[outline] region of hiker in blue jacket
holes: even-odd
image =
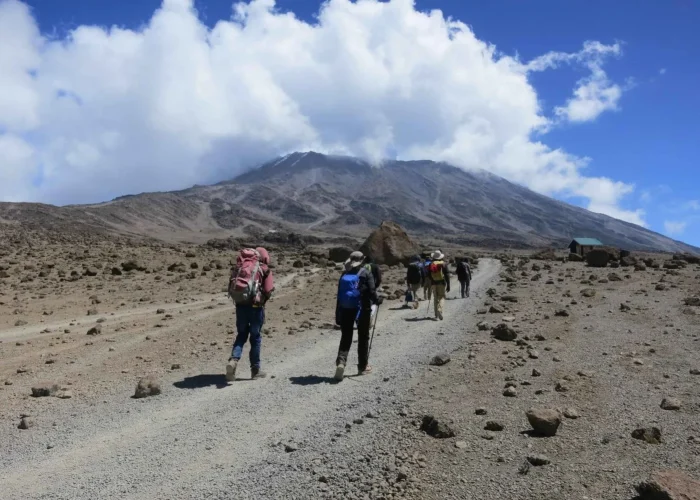
[[[345,263],[345,270],[339,280],[337,306],[337,321],[341,328],[341,337],[336,364],[335,378],[339,381],[343,379],[349,353],[352,344],[354,324],[359,310],[358,327],[358,373],[362,375],[370,373],[373,368],[368,364],[371,315],[372,305],[381,305],[382,299],[377,296],[373,274],[363,266],[364,256],[361,252],[356,251],[351,254],[349,259]]]

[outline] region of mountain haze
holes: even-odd
[[[608,244],[630,249],[673,251],[694,251],[698,249],[637,226],[552,199],[484,171],[464,171],[448,164],[429,161],[386,161],[378,168],[356,158],[305,152],[277,158],[234,179],[210,186],[196,186],[182,191],[124,196],[103,204],[58,207],[40,204],[0,203],[0,222],[19,223],[26,227],[65,230],[82,230],[151,236],[159,239],[201,242],[214,237],[256,235],[277,231],[294,232],[325,237],[363,237],[383,220],[394,220],[414,236],[436,238],[460,244],[499,247],[521,247],[564,246],[575,236],[595,237]]]

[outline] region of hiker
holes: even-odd
[[[266,249],[262,247],[254,249],[247,248],[240,251],[229,283],[229,296],[233,298],[236,305],[236,320],[237,336],[234,342],[231,356],[226,366],[226,380],[230,382],[235,381],[236,368],[246,342],[250,340],[250,351],[251,379],[265,378],[266,374],[261,370],[260,357],[262,339],[261,332],[265,318],[265,305],[274,290],[273,272],[269,269],[270,258]]]
[[[372,367],[368,364],[371,315],[372,304],[378,306],[384,301],[377,294],[373,274],[363,264],[364,256],[361,252],[357,251],[352,253],[345,263],[345,270],[339,280],[337,302],[337,321],[341,328],[341,337],[336,364],[335,378],[339,381],[343,379],[349,353],[353,339],[353,328],[359,309],[358,328],[358,374],[363,375],[372,372]]]
[[[431,300],[432,292],[432,284],[429,278],[429,267],[431,263],[430,257],[426,257],[423,261],[423,274],[426,278],[423,282],[423,290],[424,300]]]
[[[380,289],[382,281],[382,275],[381,271],[378,266],[371,257],[367,257],[364,262],[364,266],[367,270],[371,272],[373,276],[376,290]]]
[[[460,284],[460,290],[462,298],[469,297],[470,293],[470,283],[472,276],[471,269],[467,258],[458,259],[457,268],[457,277]]]
[[[407,268],[406,282],[408,290],[407,291],[407,295],[411,295],[412,302],[414,303],[414,308],[418,308],[418,290],[422,288],[424,283],[424,274],[422,265],[420,261],[420,256],[416,255],[410,258],[410,262]],[[406,303],[408,304],[408,299]]]
[[[446,293],[450,292],[450,275],[447,263],[444,260],[444,255],[439,249],[431,254],[431,263],[429,267],[429,274],[434,302],[435,318],[443,321],[443,309]]]

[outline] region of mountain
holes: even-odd
[[[567,245],[573,237],[595,237],[608,244],[628,249],[699,252],[696,248],[643,228],[552,199],[484,171],[467,172],[447,164],[428,161],[387,161],[378,169],[356,158],[305,152],[277,158],[234,179],[210,186],[197,186],[177,192],[129,195],[102,204],[59,207],[39,204],[0,203],[0,223],[19,224],[26,228],[142,235],[167,240],[203,242],[210,238],[250,236],[292,232],[326,239],[342,237],[361,238],[384,220],[394,220],[413,235],[466,245],[519,248]]]

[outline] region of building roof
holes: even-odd
[[[591,238],[575,238],[572,240],[582,246],[601,246],[604,244],[598,240],[599,239]]]

